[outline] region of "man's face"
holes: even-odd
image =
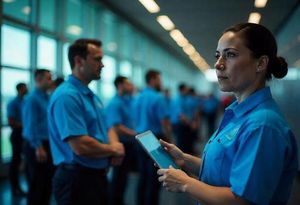
[[[101,71],[104,66],[102,62],[103,54],[102,49],[92,44],[88,44],[88,53],[86,57],[86,59],[83,59],[82,66],[80,69],[82,76],[84,76],[85,80],[88,81],[96,80],[100,79],[101,75]]]
[[[45,72],[45,73],[37,77],[37,86],[43,90],[47,91],[47,90],[51,88],[52,82],[52,76],[50,72]]]

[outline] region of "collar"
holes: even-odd
[[[69,75],[69,76],[67,81],[73,85],[82,93],[86,95],[91,95],[95,94],[87,87],[89,86],[84,85],[78,78],[73,75]]]
[[[236,117],[238,118],[242,116],[259,105],[260,104],[265,101],[272,99],[272,97],[271,92],[269,87],[265,87],[253,93],[244,100],[243,102],[239,103],[236,101],[225,110],[232,110]]]

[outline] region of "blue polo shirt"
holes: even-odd
[[[268,204],[286,204],[290,195],[293,179],[296,174],[298,165],[296,144],[295,138],[271,95],[270,89],[267,87],[256,92],[239,104],[235,102],[227,108],[220,126],[210,139],[206,145],[203,152],[203,161],[199,177],[201,181],[213,186],[230,187],[233,193],[255,204],[263,205]]]
[[[49,140],[48,126],[47,119],[47,108],[49,100],[49,97],[47,93],[38,89],[34,89],[25,100],[22,112],[23,131],[23,135],[24,137],[30,144],[33,148],[37,148],[42,145],[42,140]]]
[[[8,103],[7,108],[7,116],[8,118],[12,118],[16,121],[20,123],[22,122],[22,110],[24,102],[24,98],[17,96]]]
[[[133,98],[130,96],[124,96],[116,95],[116,96],[112,98],[106,108],[106,116],[108,127],[112,127],[116,125],[122,124],[130,129],[134,129],[134,125],[133,108]]]
[[[162,135],[163,131],[161,123],[162,120],[165,119],[169,118],[169,114],[166,102],[163,95],[157,91],[149,87],[148,87],[141,91],[141,92],[137,97],[134,104],[134,108],[136,127],[136,131],[139,133],[149,130],[150,130],[155,134]]]
[[[108,134],[107,136],[108,129],[105,121],[102,103],[98,97],[86,86],[74,76],[70,75],[67,81],[56,89],[51,98],[48,110],[48,117],[50,137],[50,142],[54,164],[58,165],[62,163],[72,164],[76,163],[87,167],[100,169],[109,166],[108,158],[92,158],[80,156],[75,154],[69,145],[67,141],[70,137],[76,137],[84,135],[87,135],[96,139],[100,142],[107,144],[108,142]]]
[[[180,115],[184,114],[185,116],[189,111],[189,99],[188,95],[179,95],[173,100],[172,105],[171,120],[172,124],[174,124],[179,123],[180,119]]]

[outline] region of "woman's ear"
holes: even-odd
[[[266,71],[268,66],[269,58],[268,56],[265,55],[261,56],[258,60],[257,65],[256,72],[258,72],[258,73]]]

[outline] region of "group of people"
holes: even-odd
[[[264,26],[243,22],[225,30],[217,45],[215,66],[220,89],[225,92],[233,92],[237,100],[226,109],[220,125],[208,141],[200,158],[192,155],[200,119],[198,99],[192,97],[196,93],[184,84],[179,85],[179,95],[172,103],[162,92],[161,72],[153,69],[147,71],[145,77],[146,87],[134,96],[134,85],[127,77],[117,76],[114,82],[117,91],[106,107],[88,86],[90,82],[101,78],[103,52],[101,41],[93,39],[78,39],[69,47],[68,56],[72,72],[66,81],[49,94],[52,82],[50,71],[42,69],[35,72],[36,89],[24,100],[22,112],[23,120],[19,117],[8,121],[13,129],[12,138],[17,133],[24,136],[25,154],[28,164],[29,189],[28,194],[28,204],[48,204],[52,192],[58,205],[71,204],[124,204],[124,195],[127,183],[128,175],[136,162],[139,175],[136,198],[138,205],[152,205],[159,204],[159,194],[161,185],[169,191],[187,193],[198,200],[200,204],[286,204],[291,190],[293,178],[296,174],[298,166],[295,138],[280,112],[266,84],[272,77],[283,78],[287,72],[287,64],[283,58],[277,56],[277,46],[273,35]],[[180,168],[157,169],[153,162],[141,147],[137,145],[134,136],[150,129]],[[23,84],[17,87],[22,100],[27,91]],[[107,178],[107,171],[110,166],[114,166],[111,182]],[[211,95],[210,103],[207,107],[208,113],[215,101]],[[14,185],[15,192],[23,192],[18,185]],[[19,157],[12,160],[20,161]]]

